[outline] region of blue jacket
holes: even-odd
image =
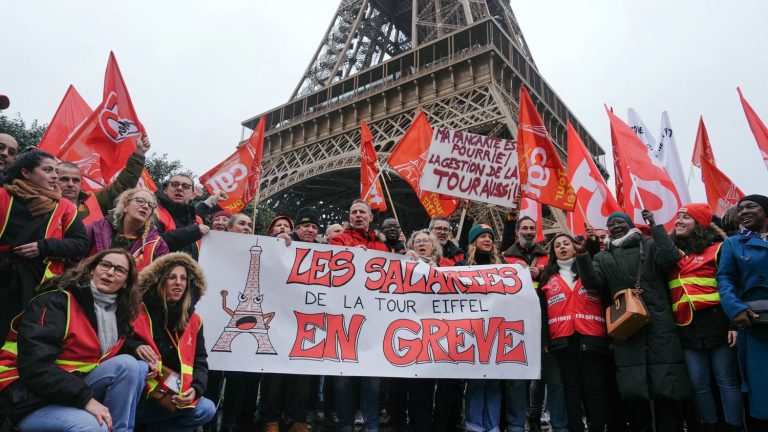
[[[717,283],[720,293],[722,306],[728,317],[732,319],[747,308],[745,301],[768,298],[768,247],[768,243],[759,237],[737,234],[727,239],[723,244],[717,274]]]

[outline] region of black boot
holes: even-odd
[[[540,416],[541,415],[533,413],[528,416],[529,430],[529,432],[542,432],[542,427],[541,423]]]

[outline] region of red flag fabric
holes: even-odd
[[[219,201],[218,205],[228,211],[235,213],[241,211],[254,197],[259,189],[262,166],[263,143],[265,127],[265,118],[262,116],[248,141],[237,149],[233,154],[200,177],[200,181],[212,195],[222,191],[226,192],[228,196],[227,200]]]
[[[707,201],[717,216],[722,216],[728,208],[738,204],[739,200],[744,197],[744,193],[723,173],[714,164],[703,158],[701,166],[702,172],[702,179],[704,183],[707,197]]]
[[[585,234],[585,223],[595,228],[607,229],[607,218],[611,213],[622,210],[618,203],[610,193],[605,182],[582,140],[568,120],[567,125],[568,136],[567,140],[568,152],[568,173],[569,179],[576,192],[577,198],[577,209],[571,214],[571,228],[574,234]]]
[[[703,121],[703,117],[700,117],[695,144],[692,156],[692,162],[694,166],[701,168],[701,160],[705,159],[714,165],[715,161],[707,131]]]
[[[417,194],[418,198],[430,217],[441,216],[447,217],[455,211],[458,205],[458,199],[427,191],[422,191],[420,187],[420,181],[425,164],[432,138],[432,129],[424,113],[420,111],[405,134],[390,155],[387,162],[395,171],[407,181]]]
[[[71,134],[92,112],[92,110],[77,91],[73,85],[70,85],[65,94],[59,106],[47,128],[38,146],[41,149],[54,155],[58,155],[61,149]]]
[[[569,211],[573,210],[576,200],[576,195],[568,179],[568,174],[559,157],[541,118],[526,89],[521,86],[520,97],[520,109],[518,135],[518,163],[520,170],[520,180],[524,196],[535,200],[540,203],[549,205]]]
[[[768,129],[751,106],[743,96],[741,89],[737,87],[741,102],[750,127],[755,138],[762,157],[768,169]]]
[[[105,76],[103,101],[65,143],[59,155],[60,160],[72,162],[80,166],[83,175],[100,184],[106,184],[105,179],[112,179],[126,164],[128,159],[136,146],[136,139],[146,132],[138,119],[115,58],[114,54],[110,53]]]
[[[373,211],[385,212],[387,207],[379,178],[379,173],[378,158],[373,145],[373,139],[372,134],[364,119],[361,123],[361,172],[360,176],[361,182],[361,199],[365,199]]]
[[[649,153],[647,148],[630,127],[606,108],[610,121],[612,142],[619,157],[615,163],[623,180],[623,194],[625,199],[622,204],[624,211],[630,215],[636,224],[644,224],[641,213],[643,207],[653,212],[656,223],[663,225],[669,229],[673,228],[677,213],[681,205],[677,190],[668,174]]]
[[[541,204],[532,199],[523,197],[520,202],[519,216],[522,217],[526,216],[532,218],[536,223],[537,231],[536,242],[543,242],[545,238],[542,225],[542,209]]]

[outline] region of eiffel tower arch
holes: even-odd
[[[365,120],[370,126],[379,157],[384,162],[419,110],[424,111],[433,127],[441,126],[486,135],[515,139],[517,133],[519,89],[523,85],[529,90],[562,158],[566,160],[566,120],[570,120],[605,176],[602,149],[539,73],[508,1],[502,0],[342,0],[312,59],[288,101],[284,104],[242,122],[245,128],[253,129],[263,114],[266,121],[261,197],[272,201],[280,211],[290,207],[292,194],[298,194],[312,202],[344,208],[359,195],[360,121]],[[388,183],[405,232],[425,227],[428,220],[413,191],[393,172]],[[473,202],[468,213],[476,221],[493,225],[500,235],[507,208]],[[545,209],[543,224],[548,233],[564,230],[565,216],[559,209]]]

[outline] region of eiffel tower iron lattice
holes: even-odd
[[[432,125],[507,138],[516,138],[519,107],[517,99],[521,85],[528,89],[561,155],[565,161],[566,120],[570,119],[605,177],[607,173],[602,162],[604,152],[539,73],[509,3],[504,0],[342,0],[318,48],[287,103],[264,113],[266,120],[264,166],[269,168],[262,173],[261,199],[274,198],[297,190],[317,202],[333,202],[341,206],[347,205],[359,195],[360,121],[365,119],[373,133],[375,146],[381,161],[386,159],[419,110],[424,111]],[[391,190],[405,232],[426,226],[427,214],[404,195],[414,194],[392,174],[395,185]],[[500,235],[507,209],[480,203],[472,203],[468,213],[475,221],[491,224]],[[565,230],[565,216],[559,209],[547,209],[543,221],[546,234]],[[261,114],[242,122],[243,127],[253,129]]]

